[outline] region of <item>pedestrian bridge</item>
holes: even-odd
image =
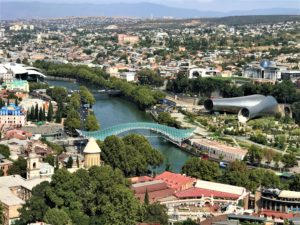
[[[153,131],[158,133],[165,138],[173,142],[180,143],[185,140],[191,137],[192,136],[195,129],[194,128],[190,129],[178,129],[164,125],[158,124],[159,123],[139,122],[134,122],[132,123],[125,123],[116,125],[102,130],[94,131],[87,131],[77,130],[77,131],[81,136],[88,137],[93,137],[95,138],[103,141],[106,137],[113,135],[118,135],[125,132],[133,130],[148,130]]]

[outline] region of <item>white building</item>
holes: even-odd
[[[222,160],[222,161],[231,162],[237,160],[243,160],[247,153],[247,150],[244,149],[223,144],[219,142],[201,138],[202,139],[191,139],[191,144],[201,150],[207,152],[209,157],[213,159]]]
[[[200,77],[210,77],[221,76],[220,72],[214,68],[210,67],[206,68],[193,68],[189,70],[189,74],[188,78],[190,79],[194,79]]]
[[[4,38],[5,36],[5,29],[0,29],[0,38]]]
[[[124,72],[120,74],[120,78],[126,80],[128,82],[130,82],[135,81],[136,73],[134,72]]]
[[[52,176],[54,173],[54,167],[52,166],[48,163],[40,162],[40,157],[35,153],[30,153],[28,158],[27,161],[27,179],[34,179],[39,178],[52,177]]]

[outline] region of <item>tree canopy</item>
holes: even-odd
[[[108,225],[115,224],[135,224],[138,220],[138,215],[139,203],[128,187],[129,183],[123,176],[120,170],[114,170],[109,166],[98,167],[94,166],[88,170],[79,170],[72,174],[64,169],[60,169],[55,172],[50,183],[44,182],[33,188],[31,199],[26,201],[24,205],[20,210],[20,220],[18,224],[25,224],[38,221],[45,221],[52,224],[68,224],[69,220],[73,224],[83,225],[94,224]]]
[[[209,181],[213,181],[218,179],[221,174],[221,172],[217,163],[207,160],[201,160],[198,158],[195,157],[188,159],[182,168],[182,173],[183,173],[196,178],[205,180]]]
[[[0,144],[0,154],[2,154],[5,158],[9,158],[10,156],[10,151],[8,146],[6,145]]]
[[[140,135],[132,134],[122,138],[115,136],[111,136],[106,138],[103,143],[99,143],[102,150],[102,158],[104,162],[110,165],[114,168],[118,168],[123,172],[125,176],[137,176],[142,175],[147,173],[149,169],[149,166],[155,167],[160,165],[163,161],[163,157],[161,153],[153,148],[149,142],[146,138]]]

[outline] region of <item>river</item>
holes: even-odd
[[[93,105],[93,109],[102,129],[118,124],[122,123],[135,122],[152,122],[154,121],[151,116],[147,113],[138,109],[134,104],[121,98],[117,97],[111,97],[104,93],[94,93],[95,98],[97,102]],[[163,154],[165,158],[163,165],[156,169],[156,172],[159,173],[165,170],[167,161],[171,166],[171,170],[174,172],[180,172],[181,168],[184,163],[189,157],[189,155],[181,150],[173,144],[160,137],[155,133],[148,131],[134,131],[135,133],[139,133],[145,135],[153,146]],[[67,81],[58,81],[50,80],[47,81],[50,85],[67,87],[66,88],[75,90],[79,88],[79,84]],[[91,90],[95,90],[95,87],[89,86],[87,87]]]

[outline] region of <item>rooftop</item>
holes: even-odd
[[[211,196],[219,198],[224,198],[237,199],[241,196],[240,195],[224,192],[201,188],[193,187],[186,190],[184,190],[180,192],[175,193],[175,196],[178,198],[195,198],[204,196],[205,197],[211,197]]]
[[[245,188],[243,187],[236,186],[219,183],[207,181],[201,180],[197,180],[195,187],[199,188],[212,190],[221,192],[233,194],[241,196],[247,193]]]
[[[89,138],[89,140],[83,152],[86,153],[92,154],[95,153],[100,153],[101,151],[101,150],[97,143],[95,138],[91,137],[93,138]]]
[[[188,183],[192,183],[196,181],[196,179],[191,177],[190,177],[180,174],[173,173],[166,171],[165,172],[161,174],[156,176],[154,179],[157,180],[163,180],[167,183],[169,187],[174,189],[176,190],[180,188],[180,187],[185,185]]]
[[[15,187],[23,187],[29,190],[32,190],[32,188],[44,181],[50,181],[50,178],[42,179],[39,178],[31,180],[26,180],[19,175],[10,175],[12,176],[8,176],[0,177],[0,202],[4,203],[4,204],[13,206],[14,205],[18,205],[26,203],[20,198],[11,192],[10,188]]]
[[[247,150],[235,147],[229,146],[219,142],[215,141],[213,141],[205,139],[193,139],[194,144],[195,143],[209,147],[210,147],[221,150],[221,151],[234,154],[238,154],[243,155],[243,156],[247,154]]]
[[[283,198],[300,198],[300,192],[292,191],[284,190],[282,191],[281,191],[279,195],[278,196],[278,197]]]

